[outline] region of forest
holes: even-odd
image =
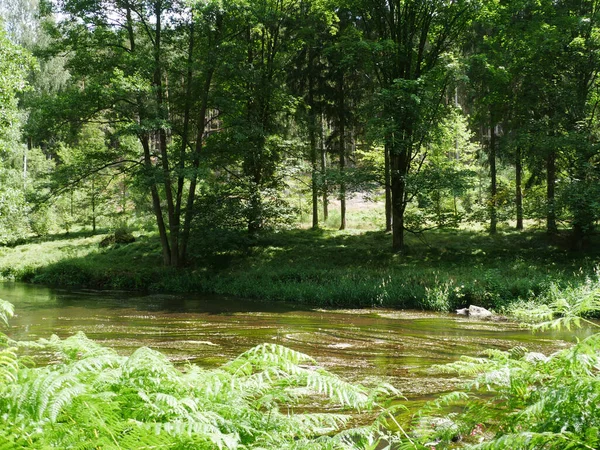
[[[224,352],[205,365],[178,365],[171,357],[142,346],[127,356],[82,334],[14,337],[21,320],[18,302],[0,301],[0,320],[9,328],[0,337],[0,448],[351,449],[594,449],[600,446],[598,322],[600,295],[598,222],[600,215],[600,1],[587,0],[0,0],[0,292],[15,281],[85,291],[143,292],[176,311],[183,295],[233,296],[312,309],[368,308],[365,314],[382,320],[402,309],[447,313],[473,304],[490,309],[497,320],[543,332],[582,328],[574,345],[528,348],[482,339],[492,346],[428,368],[469,383],[457,390],[449,384],[411,404],[398,385],[347,382],[331,367],[295,349],[292,340],[261,343],[226,361]],[[343,349],[351,344],[334,342],[330,348]]]
[[[44,3],[22,0],[3,3],[2,67],[2,243],[13,243],[32,234],[41,236],[83,228],[91,230],[144,226],[158,233],[163,264],[179,268],[190,262],[190,248],[202,230],[246,230],[249,236],[288,226],[347,228],[348,203],[357,198],[381,204],[380,222],[372,226],[392,233],[391,249],[402,253],[407,233],[478,225],[493,235],[502,226],[543,229],[551,236],[568,229],[572,249],[585,248],[599,214],[597,184],[598,28],[595,1],[537,2],[394,2],[360,1],[331,4],[324,1],[197,2],[159,1],[61,1]],[[333,212],[337,223],[326,222]]]

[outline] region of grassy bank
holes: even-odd
[[[600,252],[594,245],[586,254],[571,252],[559,242],[549,242],[543,233],[503,233],[493,236],[467,231],[437,231],[418,237],[409,237],[407,253],[395,254],[390,251],[390,236],[382,232],[294,230],[269,234],[252,241],[238,233],[198,236],[194,244],[190,267],[180,270],[162,268],[158,238],[153,235],[138,236],[136,243],[100,248],[98,244],[104,236],[84,236],[62,237],[0,249],[0,277],[43,284],[99,288],[178,292],[208,292],[271,300],[280,300],[332,307],[384,306],[444,310],[475,304],[499,310],[517,300],[542,295],[553,283],[577,285],[593,272]]]

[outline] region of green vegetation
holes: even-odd
[[[91,230],[129,228],[157,234],[162,265],[176,268],[203,267],[194,248],[200,239],[246,230],[248,240],[265,240],[259,235],[302,223],[350,230],[370,199],[379,200],[372,209],[379,220],[370,230],[387,230],[393,238],[375,243],[409,255],[412,233],[435,229],[485,228],[492,236],[510,223],[515,229],[542,228],[558,242],[569,232],[569,247],[579,251],[593,245],[594,229],[600,217],[599,125],[600,9],[596,0],[431,1],[327,0],[146,0],[56,1],[17,0],[0,2],[3,21],[0,33],[0,243],[12,244],[32,235],[45,236],[87,228]],[[431,285],[433,296],[438,300],[445,287]]]
[[[392,442],[398,439],[384,430],[393,409],[384,408],[385,402],[399,394],[390,385],[370,389],[350,384],[316,366],[316,362],[308,356],[274,344],[264,344],[249,350],[216,370],[204,370],[192,365],[179,370],[160,353],[143,346],[127,357],[94,343],[80,333],[62,341],[56,336],[37,342],[14,342],[3,335],[0,353],[0,410],[4,419],[0,431],[0,448],[62,449],[83,448],[126,449],[257,449],[264,448],[299,449],[331,449],[374,448],[379,441]],[[348,421],[359,411],[372,411],[372,416],[381,417],[370,425],[348,429]],[[22,355],[32,351],[36,354],[51,354],[54,362],[41,367],[31,367],[30,358]],[[0,318],[6,321],[12,314],[12,304],[0,300]]]
[[[435,369],[472,379],[464,390],[445,394],[415,411],[404,411],[397,390],[385,384],[371,389],[348,383],[321,368],[308,356],[275,344],[263,344],[249,350],[220,368],[206,371],[195,366],[175,367],[161,353],[142,347],[125,357],[78,334],[63,340],[55,336],[35,342],[15,342],[3,335],[0,353],[0,412],[6,420],[0,430],[0,448],[84,448],[127,449],[138,448],[215,449],[350,449],[427,450],[444,448],[495,449],[597,449],[600,439],[598,351],[600,333],[595,333],[568,348],[547,356],[519,346],[508,351],[490,350],[480,357],[464,357],[459,361]],[[580,288],[552,289],[550,304],[522,311],[539,329],[568,327],[581,323],[597,328],[597,324],[584,318],[600,310],[600,278],[587,279]],[[0,300],[0,319],[6,323],[14,311],[11,304]],[[52,362],[38,368],[32,366],[32,355]]]
[[[594,274],[600,253],[595,230],[600,219],[600,0],[427,0],[97,0],[0,0],[0,278],[67,286],[186,292],[207,292],[329,306],[385,306],[447,310],[473,304],[531,319],[553,319],[539,327],[574,326],[599,313],[599,286]],[[277,346],[262,345],[215,371],[177,370],[160,354],[141,348],[127,359],[78,336],[62,341],[55,338],[28,346],[35,352],[58,351],[60,362],[36,369],[29,367],[17,344],[3,337],[0,364],[1,447],[68,448],[375,448],[399,441],[398,448],[448,448],[461,439],[475,448],[592,449],[600,445],[598,334],[548,357],[517,349],[462,361],[445,369],[477,376],[470,392],[449,394],[418,414],[408,433],[388,434],[385,419],[357,431],[343,431],[344,417],[312,411],[326,396],[345,408],[379,408],[373,395],[316,368],[309,357]],[[0,302],[0,319],[10,316],[11,306]],[[297,400],[295,415],[282,409]]]
[[[554,287],[549,295],[550,304],[519,310],[518,315],[531,321],[535,329],[552,329],[567,328],[584,324],[595,332],[571,347],[549,355],[531,352],[521,346],[507,351],[490,350],[486,357],[476,358],[463,357],[462,360],[437,369],[473,378],[467,391],[450,393],[430,404],[418,421],[420,433],[440,448],[462,438],[473,444],[466,447],[481,450],[504,449],[596,449],[600,444],[600,412],[597,407],[600,394],[599,354],[600,336],[597,323],[584,318],[596,314],[600,308],[600,280],[597,276],[589,279],[580,287],[571,286],[563,290]],[[445,415],[439,413],[444,410],[452,412]]]
[[[64,286],[181,292],[209,292],[275,301],[283,300],[292,302],[334,307],[387,306],[445,311],[471,304],[502,310],[516,301],[547,295],[554,285],[563,288],[570,283],[576,286],[585,282],[585,277],[593,273],[596,262],[591,253],[585,257],[548,243],[545,234],[508,232],[491,237],[477,232],[457,231],[437,231],[408,239],[408,251],[401,256],[387,250],[390,236],[382,232],[293,230],[266,234],[251,240],[243,232],[219,233],[205,236],[192,246],[193,264],[187,269],[166,269],[161,265],[158,239],[152,235],[138,235],[136,242],[102,247],[98,245],[104,236],[60,238],[51,241],[26,244],[0,249],[0,275],[4,278]]]

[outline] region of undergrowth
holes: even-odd
[[[160,245],[156,235],[137,236],[137,241],[127,245],[116,245],[100,249],[97,244],[103,237],[65,239],[0,249],[0,279],[13,279],[65,287],[71,286],[101,289],[121,289],[160,292],[199,292],[224,294],[270,301],[285,301],[330,307],[379,306],[447,311],[473,304],[503,312],[515,302],[546,295],[553,285],[563,288],[580,285],[593,270],[596,261],[593,247],[588,254],[572,253],[539,233],[507,233],[491,236],[465,231],[435,231],[420,237],[409,236],[407,250],[400,255],[389,251],[390,236],[382,232],[290,230],[262,235],[253,239],[239,232],[211,232],[195,235],[190,248],[191,258],[187,267],[180,269],[164,268],[161,263]]]
[[[349,383],[317,366],[309,356],[275,344],[264,344],[251,349],[218,369],[207,370],[191,365],[180,371],[161,353],[142,346],[129,356],[123,356],[90,340],[81,333],[63,340],[56,336],[35,342],[14,342],[3,336],[0,354],[0,449],[56,449],[363,449],[388,448],[400,439],[388,429],[388,421],[394,422],[392,413],[397,407],[384,407],[399,394],[392,386],[383,385],[370,389]],[[41,367],[32,367],[24,352],[52,352],[54,363]],[[348,428],[349,422],[358,411],[370,411],[370,424]],[[0,319],[6,321],[12,314],[12,305],[0,300]]]

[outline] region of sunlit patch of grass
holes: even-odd
[[[135,243],[99,249],[98,243],[102,236],[73,238],[0,249],[0,272],[3,276],[51,284],[139,290],[218,293],[269,300],[281,300],[334,307],[383,306],[448,310],[473,304],[502,311],[517,300],[525,300],[546,293],[552,285],[579,285],[592,273],[596,263],[597,248],[584,255],[571,253],[538,232],[506,232],[491,236],[470,230],[433,231],[422,235],[408,235],[406,252],[398,254],[391,252],[391,236],[380,231],[295,230],[270,232],[252,240],[243,232],[210,233],[196,236],[191,246],[190,265],[182,270],[167,269],[162,266],[160,244],[156,235],[139,236]]]

